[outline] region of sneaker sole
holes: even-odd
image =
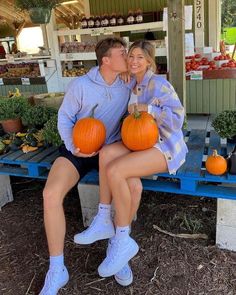
[[[83,239],[79,240],[74,237],[74,243],[77,244],[84,245],[88,245],[100,240],[102,240],[109,239],[115,235],[115,231],[114,233],[109,234],[111,235],[106,235],[102,236],[92,239]]]
[[[117,283],[120,285],[126,287],[124,286],[129,286],[133,281],[133,274],[131,270],[131,274],[129,278],[130,279],[124,279],[126,280],[119,278],[119,277],[115,275],[114,277]]]
[[[134,248],[135,248],[133,253],[128,256],[128,261],[126,261],[122,264],[119,265],[118,269],[113,270],[113,272],[103,272],[103,270],[101,270],[101,264],[98,268],[98,272],[101,277],[109,277],[116,274],[117,272],[123,268],[126,264],[130,260],[137,254],[139,250],[139,246],[136,244]]]

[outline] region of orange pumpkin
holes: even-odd
[[[75,147],[80,149],[80,152],[86,154],[90,154],[99,150],[104,143],[106,138],[106,130],[104,125],[102,121],[93,117],[96,105],[92,111],[92,116],[90,117],[83,118],[77,121],[73,129],[72,138],[73,138],[73,142]]]
[[[213,150],[213,154],[209,156],[208,157],[205,164],[206,168],[206,169],[210,174],[217,175],[221,175],[225,173],[227,169],[227,162],[225,158],[220,155],[218,155],[217,150]]]
[[[128,116],[127,116],[123,122],[121,130],[121,134],[122,140],[125,146],[129,149],[133,151],[138,151],[147,149],[152,147],[157,142],[159,134],[156,122],[151,114],[144,112],[140,112],[136,111]]]

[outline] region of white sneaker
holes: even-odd
[[[128,263],[123,267],[123,268],[114,275],[114,277],[117,283],[123,286],[127,286],[131,284],[133,281],[133,274],[131,268]],[[108,242],[107,253],[108,254],[110,252],[112,244],[114,241],[114,237],[112,238],[110,238]]]
[[[133,274],[131,269],[128,263],[127,263],[119,272],[114,275],[116,282],[122,286],[129,286],[133,281]]]
[[[128,261],[136,255],[139,249],[138,245],[132,238],[128,236],[127,238],[123,239],[119,239],[119,240],[115,238],[111,245],[110,251],[109,252],[103,262],[99,265],[98,270],[99,275],[102,277],[108,277],[117,274],[128,262]]]
[[[69,275],[67,270],[65,266],[62,271],[60,271],[49,269],[46,276],[43,288],[40,293],[39,295],[57,295],[59,289],[66,285],[69,279]]]
[[[113,223],[111,219],[112,218],[106,218],[99,216],[101,215],[96,215],[94,219],[88,228],[84,231],[75,235],[74,238],[74,242],[77,244],[89,244],[94,243],[94,242],[99,240],[108,239],[114,236],[115,235],[115,231]]]

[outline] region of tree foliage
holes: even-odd
[[[222,28],[224,28],[236,25],[236,1],[234,0],[222,0],[222,4],[221,9],[222,7],[221,18]]]

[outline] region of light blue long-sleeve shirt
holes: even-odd
[[[91,115],[92,108],[97,104],[98,105],[95,111],[94,117],[101,120],[104,124],[106,128],[106,139],[105,143],[109,144],[114,142],[120,140],[120,129],[121,119],[127,110],[127,106],[130,95],[130,89],[118,76],[112,85],[108,85],[104,80],[101,75],[98,67],[94,67],[85,75],[74,79],[69,86],[61,106],[58,113],[58,129],[61,137],[64,142],[67,149],[73,153],[75,148],[73,144],[72,135],[73,127],[77,120]]]
[[[137,85],[139,90],[138,93],[138,104],[147,104],[149,107],[149,111],[156,120],[159,131],[159,146],[167,161],[168,169],[170,174],[174,174],[177,170],[184,162],[188,150],[183,137],[182,128],[185,113],[182,105],[172,85],[164,78],[154,74],[150,69],[146,73],[141,83]]]

